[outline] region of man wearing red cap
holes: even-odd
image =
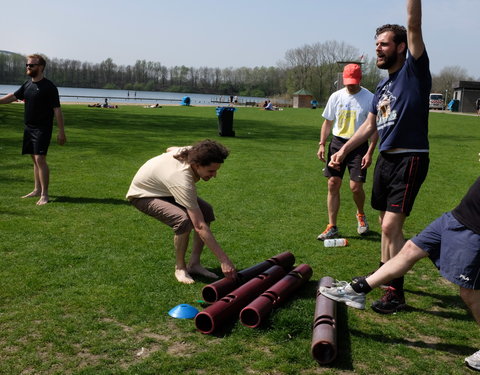
[[[370,166],[378,137],[377,133],[372,134],[370,145],[365,141],[348,154],[341,164],[339,169],[328,167],[331,156],[341,149],[344,144],[350,139],[367,117],[372,102],[373,94],[368,90],[360,86],[362,74],[360,66],[356,64],[347,64],[343,72],[343,80],[344,88],[333,93],[329,99],[322,115],[325,119],[321,129],[319,147],[317,154],[318,158],[327,164],[324,170],[324,174],[328,179],[328,186],[327,203],[329,222],[325,230],[316,239],[321,240],[334,238],[338,235],[337,218],[340,205],[340,189],[345,170],[348,166],[350,178],[350,186],[357,209],[357,232],[362,235],[368,232],[369,228],[364,211],[365,193],[363,187],[366,177],[366,169]],[[327,138],[332,130],[333,137],[329,145],[328,158],[325,158],[325,146]]]

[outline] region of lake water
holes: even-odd
[[[129,90],[112,90],[100,89],[80,88],[58,87],[61,103],[69,102],[78,103],[94,103],[99,102],[103,104],[105,99],[108,98],[109,103],[124,104],[128,103],[131,104],[181,104],[182,98],[189,95],[191,101],[191,105],[223,105],[228,104],[230,97],[225,95],[195,94],[186,93],[164,92],[139,91]],[[266,98],[238,96],[238,102],[242,104],[249,102],[263,103]],[[21,85],[0,85],[0,95],[15,92]]]

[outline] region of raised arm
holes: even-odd
[[[407,0],[407,32],[408,48],[411,55],[416,59],[417,59],[423,54],[425,47],[423,40],[421,22],[422,24],[422,19],[421,0]]]

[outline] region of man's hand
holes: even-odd
[[[66,136],[64,132],[63,131],[59,131],[57,137],[57,143],[62,146],[66,143]]]
[[[325,144],[324,146],[323,144],[319,146],[319,149],[317,153],[317,157],[322,161],[324,162],[326,161],[325,156]]]
[[[333,154],[329,163],[328,166],[334,169],[339,170],[340,170],[340,168],[341,164],[345,158],[345,156],[341,148],[337,153]]]
[[[221,262],[221,267],[222,271],[225,276],[225,277],[230,278],[236,280],[237,278],[237,272],[232,262],[228,259],[225,260]]]
[[[372,161],[372,158],[369,153],[365,154],[363,158],[362,157],[361,165],[361,169],[365,169],[367,168],[371,165]]]

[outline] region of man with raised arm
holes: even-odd
[[[376,29],[376,44],[377,68],[388,70],[388,77],[381,81],[377,87],[369,114],[365,122],[354,135],[331,159],[330,166],[338,169],[347,154],[378,131],[379,137],[379,154],[375,168],[372,195],[372,207],[380,211],[380,219],[382,232],[381,245],[381,265],[396,255],[405,243],[403,227],[406,218],[410,213],[419,190],[427,174],[429,163],[428,121],[429,97],[432,81],[429,69],[429,60],[422,37],[420,0],[407,0],[407,30],[403,26],[387,24]],[[404,308],[405,302],[403,284],[404,280],[402,276],[392,280],[384,296],[371,305],[376,312],[387,314],[393,313]]]

